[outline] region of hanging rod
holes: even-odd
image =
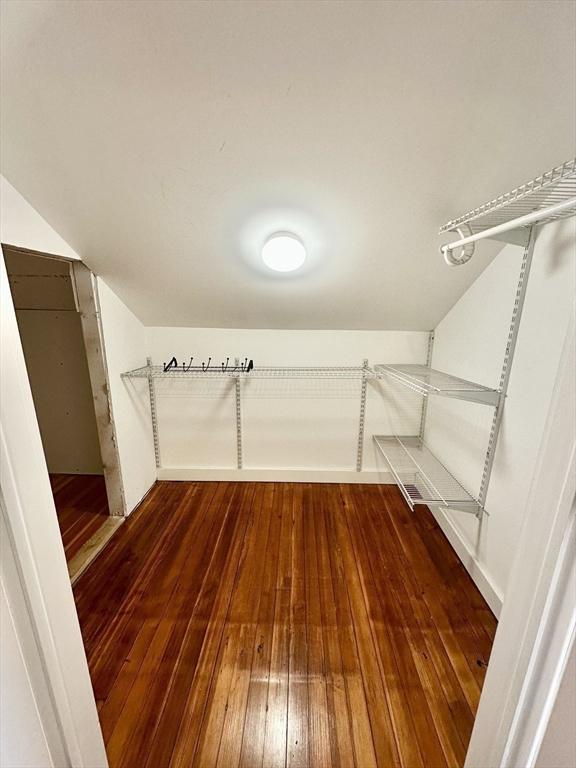
[[[524,227],[546,220],[553,220],[561,214],[568,212],[573,209],[572,213],[576,212],[576,197],[574,197],[543,209],[537,210],[525,215],[511,220],[477,233],[466,236],[456,241],[441,246],[440,250],[449,266],[455,266],[465,263],[472,254],[467,257],[458,259],[451,253],[454,249],[468,245],[482,239],[491,238],[517,228]]]

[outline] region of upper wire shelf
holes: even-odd
[[[455,230],[467,224],[473,234],[477,233],[542,209],[550,208],[559,204],[572,201],[572,205],[549,215],[544,219],[540,219],[541,224],[576,214],[576,159],[572,159],[525,184],[478,207],[447,223],[440,228],[440,234]]]
[[[547,223],[576,215],[576,158],[561,165],[523,185],[449,222],[440,228],[440,234],[454,231],[460,239],[441,245],[440,250],[449,266],[456,266],[467,263],[474,253],[476,241],[487,238],[528,247],[533,225]]]
[[[371,368],[361,366],[307,367],[254,367],[251,371],[247,372],[231,364],[227,370],[215,366],[205,369],[201,367],[179,368],[172,368],[166,371],[161,365],[148,365],[123,373],[122,378],[195,379],[272,379],[308,379],[312,378],[337,379],[362,379],[376,376]]]
[[[408,364],[378,364],[373,367],[376,374],[382,374],[388,376],[424,396],[435,395],[460,399],[493,406],[497,406],[500,398],[500,392],[476,383],[468,381],[434,369],[424,365]]]

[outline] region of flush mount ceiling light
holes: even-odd
[[[306,258],[306,251],[301,241],[293,235],[285,233],[277,233],[269,238],[264,245],[262,249],[262,258],[265,264],[271,269],[280,272],[290,272],[295,270],[302,266]]]

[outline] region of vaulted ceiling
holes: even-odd
[[[572,2],[376,1],[195,2],[6,0],[2,5],[2,162],[4,175],[146,324],[225,327],[426,329],[433,328],[495,254],[495,247],[485,242],[466,266],[449,269],[438,254],[438,227],[447,220],[573,157],[575,137],[575,6]],[[259,250],[267,236],[278,230],[295,232],[305,242],[310,256],[303,269],[292,275],[273,275],[261,264]]]

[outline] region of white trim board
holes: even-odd
[[[158,480],[177,481],[211,481],[268,482],[345,483],[366,484],[395,484],[391,473],[382,471],[373,471],[357,472],[353,470],[328,470],[301,468],[245,468],[241,469],[211,468],[193,468],[165,467],[158,469]]]
[[[103,467],[110,516],[118,517],[127,516],[127,509],[117,444],[117,439],[113,408],[110,396],[110,379],[106,357],[98,293],[98,284],[95,276],[82,262],[71,264],[70,270],[78,307],[81,317],[85,354],[88,366],[93,399],[93,405]]]
[[[431,508],[432,513],[444,534],[497,619],[499,618],[503,602],[503,596],[493,583],[486,569],[474,554],[444,510],[440,508]]]
[[[576,499],[573,503],[567,531],[562,544],[547,601],[524,683],[511,733],[506,749],[504,763],[510,765],[535,766],[542,746],[543,741],[575,640],[576,628],[576,557],[576,538]],[[548,686],[539,685],[542,680],[550,681]],[[530,738],[525,738],[526,733],[530,733]]]

